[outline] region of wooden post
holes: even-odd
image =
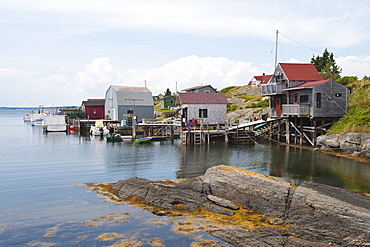
[[[303,145],[303,120],[304,119],[300,118],[300,129],[301,133],[300,138],[300,145]]]
[[[270,124],[269,135],[269,139],[272,140],[273,134],[273,123],[271,120]]]
[[[290,129],[289,118],[287,118],[286,121],[286,143],[289,144],[290,144]]]
[[[132,139],[136,139],[136,116],[133,117],[132,126]]]
[[[312,137],[314,145],[316,146],[316,138],[317,140],[316,136],[317,138],[316,132],[317,124],[316,120],[313,120],[313,130]]]
[[[282,121],[278,120],[278,124],[277,137],[277,141],[280,142],[280,136],[281,132],[280,134],[281,130],[281,122]]]

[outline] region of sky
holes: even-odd
[[[327,0],[323,1],[299,0],[151,0],[0,0],[0,107],[15,106],[80,106],[83,100],[103,98],[110,85],[147,87],[154,95],[163,94],[168,88],[173,92],[199,85],[211,85],[219,90],[229,86],[246,85],[255,75],[272,74],[275,66],[275,55],[278,62],[296,62],[309,63],[312,57],[321,55],[326,48],[333,53],[336,62],[342,69],[342,76],[357,76],[360,80],[365,75],[370,76],[370,0]]]

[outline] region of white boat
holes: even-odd
[[[31,116],[31,125],[34,126],[41,126],[43,122],[44,116],[45,118],[45,113],[32,113]]]
[[[109,130],[108,130],[105,125],[104,127],[103,121],[99,120],[95,121],[95,126],[91,126],[90,129],[90,135],[97,136],[101,136],[101,135],[105,136],[105,135],[109,134]]]
[[[23,118],[24,122],[31,122],[31,113],[26,113],[24,117]]]
[[[36,112],[32,112],[30,115],[30,121],[32,126],[41,126],[43,125],[43,121],[44,117],[49,115],[49,113],[44,111],[42,106],[40,106],[38,111]]]
[[[66,115],[51,115],[49,116],[45,116],[42,123],[44,131],[49,132],[63,132],[67,131],[67,126],[65,118],[66,118]]]

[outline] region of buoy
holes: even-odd
[[[70,126],[70,130],[74,130],[74,126]]]

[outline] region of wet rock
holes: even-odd
[[[117,191],[117,195],[122,198],[128,198],[132,196],[142,197],[147,204],[165,209],[173,209],[180,205],[185,206],[189,211],[193,211],[200,207],[211,212],[232,216],[239,207],[235,204],[240,204],[247,209],[252,209],[262,214],[262,218],[275,226],[278,224],[286,228],[266,227],[258,228],[251,231],[242,228],[228,229],[212,232],[211,234],[236,246],[370,246],[370,198],[361,196],[346,190],[325,185],[308,182],[304,182],[296,187],[292,181],[276,177],[267,176],[235,167],[217,166],[208,169],[203,176],[176,181],[150,181],[145,179],[135,178],[119,181],[111,187]]]
[[[223,199],[216,196],[210,195],[208,195],[207,198],[214,203],[220,206],[228,208],[235,210],[237,210],[240,208],[237,205],[228,200]]]
[[[334,134],[317,137],[317,146],[320,150],[327,151],[332,151],[339,152],[356,157],[370,158],[370,134],[364,133],[348,133],[344,134]]]

